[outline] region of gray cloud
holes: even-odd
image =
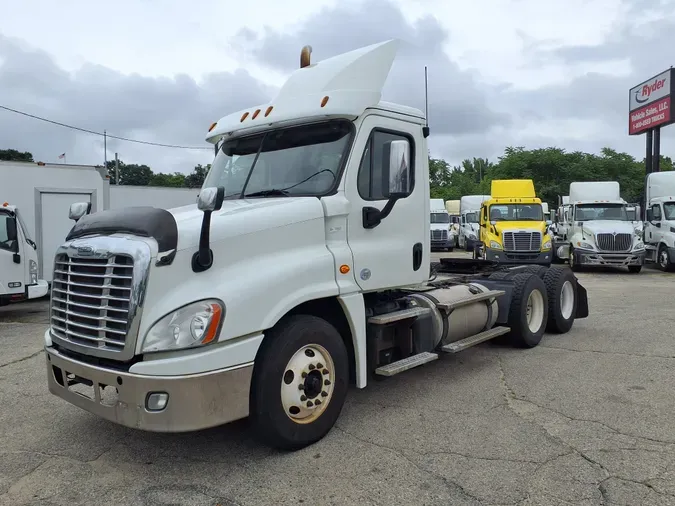
[[[87,64],[71,74],[58,67],[50,55],[43,51],[26,48],[22,42],[0,35],[0,104],[57,121],[100,132],[104,130],[115,135],[162,143],[208,147],[204,140],[209,125],[224,115],[249,105],[267,101],[274,92],[243,70],[209,74],[199,83],[189,76],[179,74],[171,78],[151,78],[134,74],[126,75],[98,65]],[[56,161],[58,155],[66,151],[68,163],[103,164],[103,138],[70,130],[0,110],[0,147],[31,151],[38,160]],[[158,171],[191,171],[196,163],[209,163],[213,152],[150,147],[113,140],[108,140],[108,159],[117,151],[122,159],[148,164]]]
[[[384,99],[424,110],[424,65],[429,67],[429,117],[433,134],[461,136],[488,131],[492,126],[509,124],[509,116],[492,111],[485,94],[471,74],[460,70],[443,51],[443,45],[449,36],[435,17],[427,16],[412,24],[408,23],[401,12],[394,4],[384,0],[373,0],[360,4],[326,8],[306,20],[292,33],[280,33],[267,28],[260,38],[249,30],[242,31],[233,39],[233,44],[239,51],[276,70],[287,74],[299,66],[300,48],[309,43],[313,48],[312,60],[317,61],[354,49],[393,38],[401,39],[402,43],[383,93]]]

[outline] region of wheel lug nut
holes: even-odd
[[[307,377],[307,373],[306,372],[302,372],[301,376],[303,377],[301,378],[305,378]]]
[[[299,390],[303,390],[305,389],[305,385],[303,384],[299,384],[298,386]]]
[[[315,403],[317,406],[321,404],[321,401],[317,399],[315,402]]]
[[[304,395],[303,394],[300,398],[300,400],[304,402],[305,401],[307,400],[307,397]]]
[[[324,364],[318,363],[316,367],[318,368],[316,369],[323,369],[324,366],[322,365]]]
[[[322,391],[321,394],[322,397],[327,397],[328,395],[329,394],[325,391]]]
[[[328,375],[329,373],[330,372],[326,369],[323,369],[322,373],[324,374],[322,375]]]
[[[310,364],[309,366],[309,370],[313,370],[315,369],[315,365],[314,364]]]
[[[307,407],[311,407],[313,406],[313,402],[312,401],[308,401],[307,403]]]
[[[330,385],[331,383],[331,381],[327,379],[327,380],[324,381],[324,385]]]

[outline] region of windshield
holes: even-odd
[[[665,220],[671,221],[671,220],[675,221],[675,202],[668,202],[663,204]]]
[[[621,204],[592,203],[594,204],[580,204],[575,206],[574,221],[581,221],[606,220],[621,221],[629,221],[628,215],[626,211],[626,206]]]
[[[634,209],[627,209],[626,211],[627,217],[629,221],[637,221],[636,212],[636,210]]]
[[[496,204],[490,206],[490,221],[535,221],[539,222],[544,221],[542,208],[540,204]]]
[[[450,222],[449,215],[445,213],[436,213],[432,212],[430,216],[430,222],[433,223],[448,223]]]
[[[478,223],[478,213],[476,212],[470,212],[465,215],[465,221],[468,223]]]
[[[323,195],[330,191],[336,184],[343,161],[346,157],[353,124],[345,120],[335,120],[327,122],[275,130],[238,139],[226,140],[218,152],[202,188],[224,186],[226,198],[251,196],[284,195]]]

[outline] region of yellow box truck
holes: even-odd
[[[479,221],[480,226],[479,243],[474,253],[475,257],[507,264],[533,264],[550,265],[552,258],[552,245],[541,201],[536,195],[533,180],[521,179],[523,180],[492,180],[490,199],[482,203]]]

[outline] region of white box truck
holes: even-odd
[[[675,270],[675,171],[667,171],[647,174],[645,187],[646,219],[644,226],[644,238],[646,250],[646,262],[655,263],[660,270],[667,271]]]
[[[170,210],[136,207],[83,215],[55,254],[57,269],[51,292],[51,324],[44,334],[49,391],[74,405],[131,428],[163,432],[181,432],[211,427],[249,416],[256,432],[270,445],[295,450],[313,443],[329,432],[341,412],[350,384],[365,389],[370,377],[395,375],[502,335],[521,348],[537,346],[545,330],[567,333],[575,319],[588,316],[587,294],[569,268],[529,267],[501,270],[492,264],[465,258],[430,265],[430,199],[427,137],[430,133],[422,110],[380,101],[381,91],[396,54],[396,41],[384,42],[309,64],[310,47],[303,48],[300,68],[294,72],[271,102],[230,114],[213,123],[205,137],[217,146],[217,154],[196,205]]]
[[[434,198],[430,200],[430,238],[432,250],[445,250],[452,251],[454,246],[454,242],[451,236],[451,227],[450,218],[443,199]]]
[[[0,205],[0,306],[6,305],[10,303],[40,298],[46,295],[48,291],[48,283],[38,277],[38,263],[37,244],[32,240],[30,232],[17,207],[5,202]]]
[[[460,226],[458,240],[459,247],[469,251],[473,251],[476,245],[480,243],[479,235],[479,215],[481,207],[483,201],[490,199],[490,195],[467,195],[460,198]]]
[[[639,273],[644,262],[645,248],[633,224],[629,219],[626,211],[627,202],[620,197],[620,183],[613,181],[595,181],[593,182],[572,182],[569,188],[569,209],[563,209],[563,226],[558,228],[554,246],[556,255],[560,259],[567,259],[572,270],[576,270],[582,265],[609,266],[626,266],[631,273]]]

